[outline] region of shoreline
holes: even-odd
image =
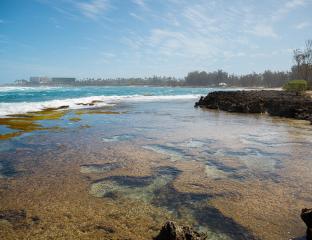
[[[236,89],[255,90],[259,90],[257,89],[266,90],[282,90],[282,87],[271,88],[263,87],[256,87],[248,86],[250,87],[232,86],[223,87],[221,86],[205,86],[187,85],[181,86],[161,85],[13,85],[7,84],[9,85],[0,85],[0,89],[4,87],[21,88],[47,88],[51,87],[60,88],[74,87],[72,88],[81,87],[142,87],[163,88],[208,88],[215,89],[213,88],[220,89]]]

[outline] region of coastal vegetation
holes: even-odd
[[[302,92],[306,91],[308,89],[308,85],[307,81],[303,80],[293,80],[288,82],[283,86],[283,87],[284,90],[289,91],[296,92],[297,95]]]
[[[293,55],[293,59],[295,63],[289,71],[275,71],[267,70],[262,73],[256,73],[254,72],[249,74],[241,75],[230,74],[222,70],[212,72],[198,71],[190,72],[185,79],[185,85],[200,86],[205,86],[210,85],[215,86],[224,83],[229,86],[250,87],[262,87],[275,88],[282,87],[290,81],[298,79],[306,80],[307,84],[307,88],[312,88],[312,40],[307,40],[305,46],[304,50],[298,49],[294,50]],[[291,87],[297,86],[303,87],[304,82],[300,81],[301,82],[296,81],[290,83]]]

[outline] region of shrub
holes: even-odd
[[[308,85],[307,81],[303,80],[292,80],[288,82],[283,86],[283,87],[284,90],[288,91],[292,91],[297,93],[297,94],[301,92],[306,91],[308,89]]]

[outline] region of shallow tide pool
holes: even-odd
[[[161,101],[120,102],[112,106],[80,110],[66,109],[54,119],[39,118],[42,128],[24,132],[18,136],[5,139],[0,141],[0,210],[26,211],[26,216],[18,218],[3,217],[0,221],[0,238],[5,239],[84,239],[150,239],[157,234],[164,222],[170,219],[206,232],[211,239],[298,239],[304,235],[305,227],[299,216],[302,208],[311,206],[312,170],[311,154],[312,138],[312,127],[307,122],[250,114],[244,115],[192,108],[196,99],[165,99]],[[33,221],[35,215],[39,221]]]

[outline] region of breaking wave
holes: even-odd
[[[105,106],[114,105],[120,102],[140,102],[144,101],[148,102],[157,101],[180,100],[189,99],[194,99],[199,98],[200,95],[190,94],[185,95],[172,95],[150,96],[138,95],[116,96],[94,96],[78,98],[71,98],[59,100],[53,100],[37,102],[22,102],[4,103],[0,103],[0,116],[4,116],[14,114],[21,114],[29,112],[34,112],[42,110],[49,108],[58,108],[66,105],[70,109],[76,109],[96,107],[101,107]]]

